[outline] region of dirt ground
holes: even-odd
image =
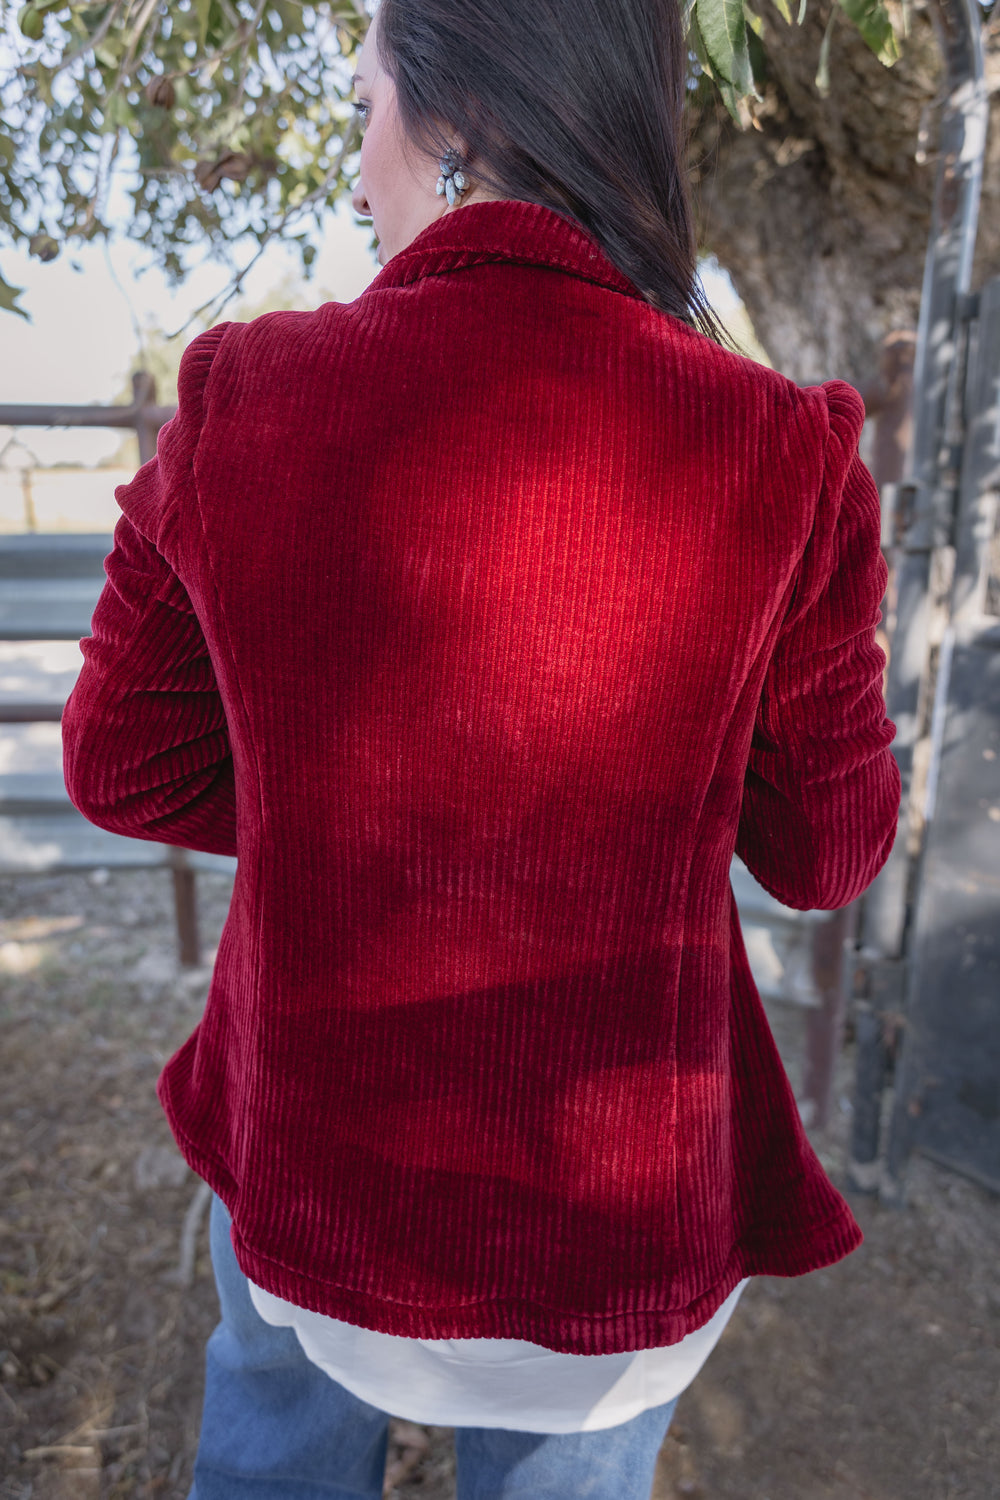
[[[152,1091],[159,1067],[198,1019],[209,971],[180,971],[174,958],[170,888],[164,872],[95,874],[29,878],[0,885],[0,1000],[4,1106],[0,1128],[0,1423],[4,1436],[0,1500],[184,1500],[188,1487],[200,1409],[202,1347],[217,1315],[198,1185],[176,1153]],[[996,1500],[1000,1495],[1000,1281],[1000,1199],[919,1160],[911,1171],[909,1206],[900,1212],[861,1197],[853,1204],[868,1238],[860,1251],[833,1269],[791,1281],[761,1279],[750,1286],[710,1364],[683,1399],[661,1456],[655,1500]],[[449,1431],[396,1424],[385,1493],[399,1500],[452,1500],[455,1485]],[[198,886],[206,951],[214,946],[229,896],[226,877],[202,875]],[[841,1179],[849,1104],[844,1097],[834,1127],[815,1142],[835,1179]],[[798,1017],[776,1016],[776,1031],[794,1070]]]

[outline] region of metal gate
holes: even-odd
[[[936,681],[930,721],[928,765],[923,794],[924,839],[916,870],[894,1106],[889,1123],[887,1158],[889,1186],[901,1185],[906,1159],[916,1148],[1000,1191],[1000,623],[995,569],[997,492],[1000,485],[1000,277],[982,291],[967,389],[969,425],[964,455],[948,615],[937,650]]]
[[[1000,484],[1000,277],[969,295],[987,112],[978,15],[970,0],[943,0],[950,91],[941,128],[938,186],[918,337],[911,480],[883,498],[893,569],[887,702],[898,729],[896,752],[904,780],[900,832],[890,861],[864,900],[857,957],[861,992],[855,1006],[858,1059],[851,1171],[854,1184],[899,1199],[907,1160],[916,1149],[1000,1191],[1000,575],[997,519]]]

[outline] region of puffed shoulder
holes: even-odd
[[[830,421],[829,444],[842,449],[849,464],[857,447],[866,416],[863,399],[856,389],[842,380],[831,380],[823,384],[821,388],[826,398]]]
[[[811,530],[800,564],[792,603],[785,617],[783,629],[795,628],[829,588],[831,572],[839,566],[845,547],[859,547],[853,567],[877,583],[883,566],[879,550],[880,508],[878,490],[859,457],[859,441],[865,418],[864,402],[858,392],[846,382],[836,380],[800,389],[817,437],[822,433],[822,447],[817,455],[815,505]]]
[[[824,489],[828,497],[836,503],[840,504],[848,475],[858,458],[859,443],[866,416],[864,402],[858,391],[844,381],[836,380],[824,383],[821,388],[826,401],[829,419],[829,426],[825,449],[824,474]]]
[[[176,422],[181,431],[193,428],[199,432],[203,423],[205,390],[214,361],[222,343],[232,331],[240,326],[228,322],[217,325],[196,337],[183,353],[178,376],[178,408],[173,422],[163,429],[163,437]]]
[[[224,322],[198,336],[183,353],[178,376],[178,405],[175,415],[159,431],[156,455],[139,469],[132,481],[115,489],[115,498],[120,508],[138,532],[162,551],[167,517],[193,481],[194,456],[204,422],[206,386],[219,348],[230,330],[242,326]]]
[[[819,499],[820,509],[832,506],[835,513],[839,508],[847,476],[858,455],[859,442],[866,415],[863,399],[852,386],[841,380],[831,380],[820,385],[802,389],[801,395],[816,403],[820,410],[824,427],[821,489]]]

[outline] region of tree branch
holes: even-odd
[[[128,50],[120,65],[115,89],[120,88],[130,74],[141,42],[146,28],[160,0],[145,0],[145,4],[141,11],[136,23]]]
[[[247,26],[246,41],[241,59],[240,74],[235,99],[237,105],[242,103],[245,93],[246,82],[249,69],[249,38],[255,30],[261,19],[268,0],[258,0],[254,16],[249,23],[240,22],[240,30]]]
[[[227,288],[195,309],[180,327],[166,337],[171,340],[181,335],[197,320],[209,312],[213,321],[240,290],[245,279],[273,240],[294,223],[314,204],[324,198],[343,168],[343,164],[355,145],[357,130],[349,124],[336,160],[326,174],[322,183],[292,208],[287,209],[278,222],[262,236],[259,246],[249,261],[232,280]]]
[[[128,0],[114,0],[113,4],[95,32],[68,55],[64,55],[51,71],[50,80],[92,51],[101,43],[120,16]],[[28,70],[32,65],[23,63],[17,70],[18,76],[30,77]]]

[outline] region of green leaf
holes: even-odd
[[[134,112],[123,95],[116,91],[111,95],[107,105],[106,118],[109,124],[113,129],[126,128],[130,127],[134,121]]]
[[[833,9],[828,20],[821,45],[816,76],[814,81],[817,91],[821,97],[828,97],[830,90],[830,72],[829,63],[832,34],[837,14],[837,9]]]
[[[30,321],[30,317],[25,309],[16,305],[16,299],[23,294],[25,288],[17,288],[10,285],[0,275],[0,308],[23,317],[26,321]]]
[[[727,110],[737,125],[742,129],[746,122],[741,116],[739,105],[741,97],[730,83],[721,77],[709,58],[704,41],[699,29],[696,15],[692,15],[691,22],[688,32],[688,43],[700,62],[705,76],[712,79],[722,98]]]
[[[792,18],[789,0],[773,0],[775,7],[780,13],[786,24],[792,24]]]
[[[806,16],[808,0],[800,0],[800,5],[797,20],[798,25],[802,24]]]
[[[733,86],[724,80],[717,80],[717,85],[726,108],[734,122],[742,129],[743,125],[739,110],[739,98]]]
[[[688,45],[695,54],[704,73],[711,79],[717,79],[716,73],[712,66],[698,24],[697,17],[692,8],[688,25],[687,36]]]
[[[42,38],[44,30],[44,18],[39,9],[33,4],[29,3],[22,6],[18,12],[17,23],[22,35],[31,41],[37,41]]]
[[[855,26],[871,50],[885,66],[892,66],[899,57],[899,47],[888,12],[882,0],[839,0],[840,6]]]
[[[199,27],[198,43],[199,51],[204,51],[206,44],[212,5],[212,0],[195,0],[195,10]]]
[[[743,0],[696,0],[695,11],[700,31],[707,53],[720,80],[730,83],[739,96],[752,92],[753,80],[749,57]]]

